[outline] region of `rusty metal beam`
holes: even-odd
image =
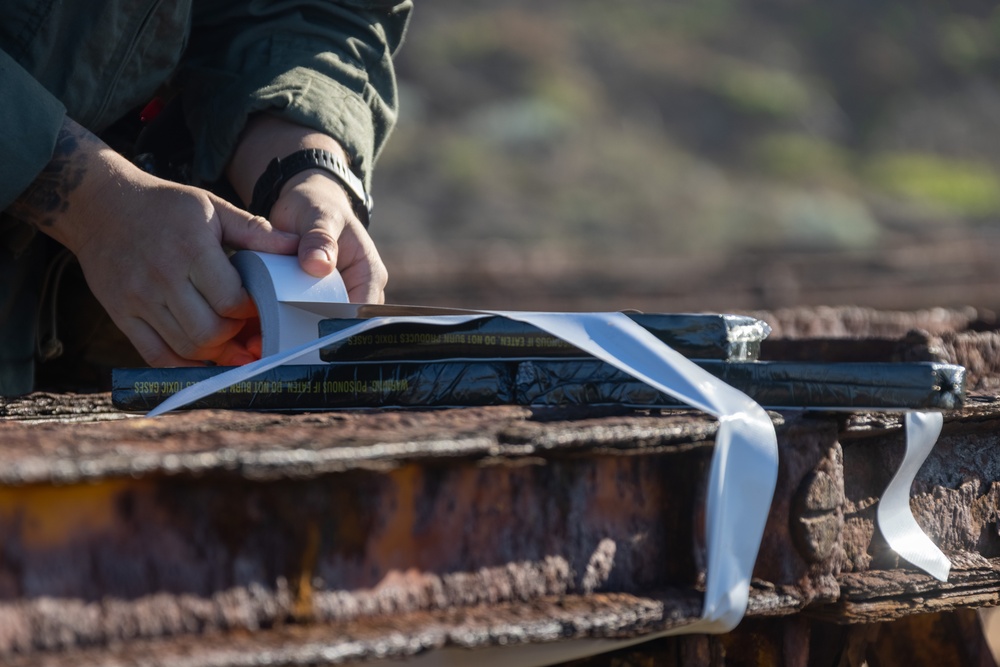
[[[149,654],[164,665],[339,664],[441,650],[540,645],[573,638],[640,638],[698,617],[704,573],[704,488],[716,423],[693,412],[537,410],[515,407],[457,410],[287,415],[200,411],[154,420],[122,417],[107,405],[105,396],[38,395],[0,405],[0,657],[9,664],[151,664]],[[957,563],[949,584],[935,582],[897,561],[874,527],[874,506],[902,456],[901,422],[896,415],[775,413],[782,467],[754,578],[747,628],[776,619],[809,618],[811,623],[868,624],[912,615],[1000,602],[1000,539],[996,532],[1000,486],[1000,400],[982,398],[947,417],[942,439],[914,484],[912,505],[918,521]],[[718,644],[683,644],[696,652]]]
[[[539,624],[559,605],[591,636],[639,633],[691,620],[699,613],[704,554],[701,544],[702,501],[715,422],[692,412],[579,419],[570,413],[501,408],[466,411],[276,416],[194,412],[165,419],[78,424],[6,422],[0,425],[5,445],[0,460],[0,653],[15,655],[215,632],[253,631],[293,624],[404,622],[407,614],[444,614],[480,608],[485,620],[506,604],[515,615],[540,604]],[[787,422],[776,414],[784,449],[782,476],[788,488],[772,511],[773,554],[785,551],[791,539],[788,511],[804,476],[820,466],[835,474],[836,428],[832,421]],[[793,551],[760,571],[769,584],[754,597],[761,613],[782,614],[835,596],[834,561],[815,551],[805,558]],[[626,595],[629,618],[648,606],[648,625],[601,625],[606,611],[586,612],[598,593]],[[657,603],[648,592],[676,590]],[[488,644],[490,632],[469,632]]]

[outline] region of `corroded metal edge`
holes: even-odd
[[[165,498],[232,498],[231,489],[217,488],[215,497],[207,495],[221,475],[227,483],[250,485],[288,481],[285,493],[303,493],[303,499],[316,501],[318,490],[299,489],[303,482],[365,472],[395,479],[393,488],[405,490],[407,484],[440,484],[442,470],[454,468],[456,482],[475,479],[474,471],[495,469],[514,479],[517,469],[567,468],[603,457],[623,463],[629,459],[648,467],[648,457],[690,454],[704,461],[715,425],[709,419],[688,414],[659,416],[619,416],[590,420],[537,419],[535,413],[486,410],[474,415],[461,411],[462,429],[455,429],[457,415],[444,412],[409,421],[400,414],[336,416],[183,415],[168,421],[136,420],[137,432],[117,441],[111,425],[72,426],[53,424],[5,427],[3,434],[14,434],[14,462],[44,458],[24,456],[32,446],[57,443],[52,462],[80,460],[84,477],[48,477],[76,482],[138,483],[128,507],[152,508],[160,505],[133,504]],[[997,564],[957,563],[952,588],[939,587],[926,578],[909,580],[898,562],[886,562],[869,512],[901,452],[901,428],[896,415],[817,415],[789,418],[780,429],[783,471],[756,574],[759,578],[748,615],[782,617],[806,607],[814,615],[851,623],[893,618],[917,612],[996,603]],[[36,597],[8,606],[7,620],[26,616],[39,629],[75,610],[77,624],[55,646],[83,645],[96,640],[106,648],[86,649],[111,664],[124,654],[121,664],[152,663],[126,657],[144,646],[199,646],[209,637],[224,637],[224,642],[248,640],[242,632],[227,633],[226,628],[293,634],[349,627],[380,628],[381,636],[370,641],[371,653],[357,654],[355,644],[315,639],[322,650],[319,655],[302,646],[299,654],[267,654],[288,664],[305,664],[307,656],[345,656],[343,660],[385,655],[394,642],[418,652],[429,647],[421,637],[446,636],[451,645],[461,645],[451,634],[451,622],[460,623],[471,610],[484,609],[500,623],[496,610],[508,609],[514,618],[536,619],[537,625],[503,624],[513,636],[478,626],[476,637],[499,637],[498,643],[515,641],[511,637],[526,637],[528,641],[551,641],[563,637],[561,621],[550,617],[552,601],[597,600],[630,594],[619,592],[589,592],[584,580],[589,564],[581,551],[574,578],[555,573],[554,579],[542,568],[524,580],[542,582],[552,579],[556,588],[534,588],[525,596],[509,585],[512,595],[494,604],[481,604],[503,575],[516,559],[502,558],[497,573],[466,606],[448,602],[440,609],[389,607],[362,616],[337,611],[352,601],[343,589],[309,592],[309,586],[290,579],[284,594],[281,585],[255,596],[252,586],[231,591],[211,589],[231,606],[203,612],[206,619],[215,614],[232,614],[237,622],[201,623],[195,613],[193,627],[176,629],[183,635],[158,639],[130,638],[129,624],[143,618],[130,603],[115,604],[115,599],[89,605],[55,597]],[[993,403],[950,414],[942,441],[915,485],[914,510],[933,538],[945,540],[950,556],[979,543],[978,522],[971,532],[951,531],[937,519],[943,505],[966,510],[988,524],[993,514],[976,515],[999,491],[993,488],[1000,482],[1000,450],[992,446],[997,416]],[[281,549],[305,559],[310,552],[310,504],[287,503],[288,517],[301,517]],[[197,661],[181,652],[170,665],[255,664],[252,650],[229,654],[198,654]],[[74,633],[87,628],[97,608],[112,612],[102,622],[120,619],[123,635],[102,639]],[[145,454],[156,456],[156,465],[132,475],[109,474],[114,468],[109,463]],[[135,601],[181,603],[185,600],[195,607],[214,604],[210,596],[163,593],[141,596]],[[42,652],[23,657],[25,664],[57,664],[63,654],[36,646]],[[400,586],[398,599],[385,600],[391,606],[428,588],[418,576],[414,586]],[[910,583],[878,592],[879,571]],[[28,484],[22,476],[19,483],[0,486],[14,496],[44,484]],[[101,506],[123,511],[118,491],[100,499]],[[665,595],[661,603],[675,606],[693,591]],[[700,538],[696,530],[692,540],[696,570],[701,567]],[[445,619],[434,635],[419,619]],[[470,577],[456,595],[478,591],[475,577]],[[229,516],[243,505],[219,505],[219,516]],[[475,574],[477,561],[469,560],[456,574]],[[557,633],[548,639],[531,633],[543,627]],[[229,443],[216,451],[204,450],[206,435],[212,444]],[[235,617],[258,613],[255,627]],[[827,544],[828,528],[841,537],[836,545]],[[301,602],[307,598],[313,612],[301,617]],[[435,474],[422,481],[416,469],[422,466]],[[148,482],[164,485],[154,492],[139,487]],[[433,511],[434,504],[413,503],[425,513]],[[243,492],[248,500],[257,499],[258,491],[250,488]],[[592,619],[588,627],[617,628]],[[14,625],[0,621],[0,636]],[[656,623],[636,633],[645,635],[655,631]],[[808,513],[809,522],[799,526],[794,522]],[[260,507],[258,499],[245,504],[245,508]],[[62,636],[56,624],[50,637]],[[995,541],[981,543],[991,550]],[[697,610],[682,616],[693,619]],[[448,432],[462,437],[441,437]],[[462,488],[482,488],[473,483]],[[649,478],[664,481],[661,474]]]
[[[829,605],[818,605],[808,610],[809,615],[815,618],[842,624],[886,622],[912,615],[955,610],[961,608],[995,606],[1000,604],[1000,558],[985,559],[978,554],[967,552],[948,552],[953,566],[947,582],[940,582],[922,572],[907,568],[850,573],[843,574],[838,580],[842,599]]]
[[[426,442],[412,450],[405,441],[391,460],[380,443],[321,448],[318,454],[351,454],[351,470],[318,472],[311,451],[299,446],[281,461],[281,479],[262,479],[235,467],[229,475],[178,466],[176,474],[143,474],[56,484],[0,485],[0,642],[6,655],[93,645],[112,646],[181,635],[257,630],[293,622],[303,624],[406,622],[407,614],[455,613],[489,603],[528,611],[548,597],[620,595],[687,585],[704,575],[703,503],[711,441],[697,438],[714,424],[687,415],[679,429],[669,427],[677,415],[570,422],[513,421],[463,450],[450,445],[440,457],[426,456]],[[839,479],[837,429],[830,420],[808,419],[779,426],[779,442],[784,445],[779,500],[772,507],[765,553],[782,555],[761,570],[757,612],[778,616],[812,602],[836,597],[837,549],[801,556],[791,544],[791,501],[812,471],[822,470],[821,479]],[[838,523],[837,507],[820,504],[813,509]],[[358,462],[374,458],[386,467],[369,469]],[[288,421],[278,420],[259,428],[267,433]],[[288,451],[265,447],[263,452],[284,456]]]
[[[239,632],[132,641],[109,647],[95,647],[8,657],[5,663],[11,667],[47,666],[59,667],[83,664],[122,665],[146,665],[157,667],[245,667],[261,665],[337,665],[398,660],[443,649],[468,650],[467,661],[476,662],[480,649],[520,647],[579,639],[628,639],[647,636],[696,621],[701,611],[701,592],[691,589],[663,591],[646,597],[623,594],[595,594],[587,596],[549,596],[526,603],[509,603],[435,612],[420,612],[352,622],[303,625],[282,625],[261,629],[251,634]],[[751,594],[749,615],[791,614],[801,609],[801,600],[775,595],[773,590],[754,590]]]
[[[616,415],[579,419],[580,411],[528,409],[503,406],[493,408],[407,412],[327,413],[287,415],[225,411],[192,412],[154,419],[135,418],[123,423],[36,423],[0,422],[0,438],[5,443],[0,455],[0,485],[64,484],[123,477],[223,474],[256,479],[296,479],[355,469],[383,468],[415,461],[543,456],[584,455],[598,451],[647,454],[661,448],[675,451],[710,445],[718,426],[713,418],[690,411],[671,411],[665,414],[618,410]]]

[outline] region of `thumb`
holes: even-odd
[[[299,235],[275,229],[268,220],[261,216],[255,216],[219,198],[213,196],[213,202],[219,221],[222,243],[234,248],[281,254],[295,254],[298,247]]]

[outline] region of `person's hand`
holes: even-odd
[[[275,228],[299,234],[298,258],[303,269],[310,274],[321,278],[338,268],[347,288],[350,300],[356,303],[383,303],[388,274],[371,237],[355,215],[349,197],[341,184],[325,171],[316,169],[301,172],[286,182],[268,217]],[[274,157],[282,158],[303,148],[321,148],[337,153],[347,162],[347,156],[342,147],[330,137],[267,115],[258,115],[249,122],[227,172],[230,181],[243,200],[249,203],[254,184]]]
[[[348,196],[341,185],[328,174],[318,170],[308,170],[295,176],[285,185],[271,212],[270,221],[276,228],[298,233],[300,237],[298,252],[300,264],[307,273],[319,277],[329,274],[334,268],[338,269],[345,283],[351,301],[357,303],[383,303],[387,273],[373,241],[354,213]]]
[[[296,252],[298,236],[274,230],[264,218],[255,217],[205,191],[156,178],[135,167],[74,122],[66,120],[53,160],[11,209],[14,214],[34,224],[71,250],[77,256],[91,290],[147,362],[155,366],[194,365],[210,361],[223,365],[244,364],[259,356],[237,337],[247,320],[256,316],[255,309],[222,245],[285,254]]]

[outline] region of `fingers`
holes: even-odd
[[[165,294],[165,309],[150,322],[179,356],[193,360],[213,361],[221,365],[241,365],[259,358],[261,352],[248,350],[246,343],[235,339],[249,319],[257,319],[257,310],[243,286],[239,275],[219,245],[208,244],[192,258],[186,276]],[[224,240],[236,245],[252,247],[257,250],[286,253],[296,249],[298,235],[274,230],[264,218],[251,216],[224,203],[213,202]]]
[[[189,359],[175,353],[170,345],[159,335],[154,327],[140,320],[134,320],[130,326],[122,327],[124,332],[129,338],[146,363],[155,367],[201,366],[210,361],[221,366],[235,366],[244,365],[260,358],[259,344],[256,352],[240,342],[235,340],[226,341],[223,345],[213,348],[207,348],[195,353],[196,359]]]
[[[371,303],[380,304],[385,302],[384,290],[388,280],[388,273],[373,243],[364,230],[358,225],[363,237],[356,236],[353,229],[345,231],[341,238],[340,251],[338,255],[338,269],[347,289],[350,303]]]
[[[241,365],[260,357],[260,331],[244,325],[256,318],[256,310],[221,244],[237,247],[298,256],[303,269],[314,276],[325,276],[335,269],[340,270],[352,302],[383,303],[387,273],[373,242],[351,210],[350,203],[340,186],[328,178],[311,178],[284,193],[272,212],[275,228],[265,219],[249,214],[201,190],[156,185],[152,193],[161,204],[151,208],[164,212],[163,225],[148,227],[140,237],[124,222],[99,244],[90,244],[81,262],[92,286],[109,311],[148,363],[157,366],[186,366],[212,361],[222,365]],[[136,208],[150,210],[150,204]]]
[[[300,239],[297,234],[272,227],[271,222],[260,216],[254,216],[213,195],[212,202],[217,213],[222,235],[221,239],[223,243],[236,248],[281,254],[295,254]]]
[[[244,345],[238,341],[234,340],[230,340],[211,357],[207,360],[221,366],[238,366],[250,363],[260,358],[260,354],[254,354]]]
[[[196,366],[202,364],[196,361],[186,359],[176,354],[157,332],[154,328],[139,318],[129,318],[124,321],[115,321],[122,331],[129,339],[147,364],[154,367]]]
[[[192,260],[186,278],[203,300],[210,308],[212,312],[220,316],[242,320],[257,317],[257,310],[246,290],[238,273],[220,247],[216,246],[208,246]],[[193,317],[202,316],[199,303],[193,305],[200,310]],[[186,302],[182,301],[175,305],[181,307]],[[194,298],[189,292],[185,297]]]
[[[239,333],[245,322],[241,319],[222,317],[214,310],[199,291],[189,283],[180,290],[167,296],[165,307],[159,310],[160,318],[149,320],[177,353],[189,359],[201,360],[213,358],[220,347]]]
[[[232,366],[242,365],[260,359],[262,355],[262,339],[259,319],[255,315],[252,319],[248,319],[240,331],[219,350],[218,354],[210,359],[219,365]]]
[[[234,341],[248,319],[257,317],[256,309],[218,240],[208,231],[213,227],[239,230],[244,222],[243,232],[258,224],[248,214],[234,215],[210,209],[206,211],[208,224],[199,235],[196,229],[186,236],[187,243],[173,245],[166,258],[162,257],[152,263],[155,267],[145,281],[139,281],[127,310],[142,326],[135,325],[136,335],[141,337],[144,359],[157,366],[212,362],[228,365],[248,363],[256,358],[241,341]],[[232,236],[245,240],[249,238],[237,230]],[[261,229],[271,235],[269,226],[264,220]],[[282,234],[287,239],[297,240],[297,236]]]
[[[219,362],[219,358],[233,359],[242,351],[247,361],[253,359],[241,343],[234,348],[232,341],[245,325],[241,320],[221,318],[214,314],[192,287],[189,297],[180,301],[171,296],[166,304],[149,304],[140,315],[133,317],[157,333],[155,339],[146,336],[146,351],[140,350],[144,358],[158,366],[175,365],[178,358],[186,361],[184,365],[207,361]],[[160,349],[161,343],[167,347],[166,351]],[[144,327],[138,327],[137,332],[142,333]]]
[[[210,236],[198,247],[193,248],[186,261],[179,257],[161,265],[155,285],[137,297],[130,311],[155,330],[162,341],[168,345],[177,356],[192,361],[221,360],[231,364],[243,359],[242,364],[253,359],[242,345],[234,347],[230,342],[242,329],[247,318],[256,317],[256,309],[241,283],[240,277],[218,244]],[[152,354],[160,356],[152,342]]]
[[[384,303],[384,291],[388,278],[387,271],[372,241],[358,221],[352,221],[344,228],[338,240],[333,237],[324,219],[312,221],[318,226],[302,234],[298,252],[300,264],[306,272],[318,277],[326,276],[335,268],[339,271],[347,289],[350,301],[354,303]]]
[[[223,366],[235,366],[247,364],[260,358],[260,337],[251,335],[246,341],[238,335],[243,327],[243,323],[234,321],[236,330],[233,335],[214,345],[197,345],[183,332],[177,322],[170,322],[170,312],[163,308],[164,315],[159,318],[151,317],[151,323],[134,317],[122,328],[147,363],[156,367],[177,366],[195,366],[210,362]]]
[[[234,267],[230,264],[222,243],[264,251],[291,254],[298,249],[298,235],[276,230],[263,218],[251,216],[203,190],[177,185],[125,170],[132,187],[112,189],[106,198],[95,198],[89,219],[101,221],[90,233],[91,242],[79,244],[76,252],[91,290],[148,363],[157,366],[197,365],[207,360],[228,364],[246,363],[255,357],[237,337],[248,318],[256,317],[256,311]]]
[[[297,249],[300,266],[309,274],[316,277],[323,277],[330,274],[337,266],[338,244],[330,229],[334,225],[323,219],[311,221],[315,226],[302,233]]]
[[[388,274],[373,241],[352,211],[350,200],[341,186],[327,175],[320,173],[305,176],[300,180],[291,180],[272,210],[272,220],[277,228],[296,230],[299,234],[298,257],[302,269],[315,277],[323,277],[338,268],[348,290],[350,301],[360,303],[383,303]]]

